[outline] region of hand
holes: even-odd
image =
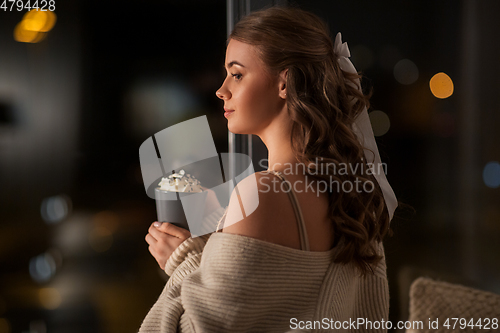
[[[150,227],[146,236],[145,239],[149,246],[149,250],[153,257],[155,258],[162,270],[164,270],[167,260],[182,242],[191,236],[190,232],[184,229],[167,222],[154,222]]]

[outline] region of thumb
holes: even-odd
[[[190,237],[190,232],[185,229],[168,222],[155,222],[153,225],[160,231],[178,238],[182,238],[184,239]]]

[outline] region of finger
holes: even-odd
[[[164,260],[160,259],[156,250],[153,246],[150,245],[148,248],[149,251],[154,258],[157,262],[161,269],[163,270],[165,266]]]
[[[148,233],[145,238],[146,242],[151,245],[155,245],[157,243],[157,239],[154,237],[149,233]]]
[[[185,239],[191,236],[190,232],[184,229],[167,222],[163,222],[163,223],[159,222],[155,223],[155,227],[160,231],[178,238]]]
[[[159,254],[157,249],[153,246],[151,244],[148,248],[149,251],[152,256],[157,260]]]
[[[153,232],[151,231],[153,230],[157,230],[157,226],[154,226],[160,223],[162,222],[155,222],[151,224],[148,230],[149,233]]]
[[[149,245],[148,249],[152,256],[156,258],[156,251],[153,246]]]
[[[162,231],[155,227],[151,227],[149,231],[149,232],[157,241],[161,239],[166,240],[170,238],[172,238],[176,239],[177,237]]]
[[[153,223],[152,223],[148,230],[149,233],[153,235],[155,235],[155,232],[157,236],[158,234],[158,228],[154,226],[155,223],[159,223],[157,222]],[[155,238],[157,238],[156,236]]]

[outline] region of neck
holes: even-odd
[[[280,117],[276,118],[263,132],[258,134],[258,135],[266,146],[268,150],[268,170],[282,171],[287,168],[289,169],[291,165],[295,166],[298,162],[294,155],[290,141],[291,127],[292,123],[286,112],[282,112]]]

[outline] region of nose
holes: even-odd
[[[227,81],[224,81],[220,88],[216,91],[216,96],[219,98],[223,100],[227,100],[229,99],[231,95],[229,91],[225,86],[225,82]]]

